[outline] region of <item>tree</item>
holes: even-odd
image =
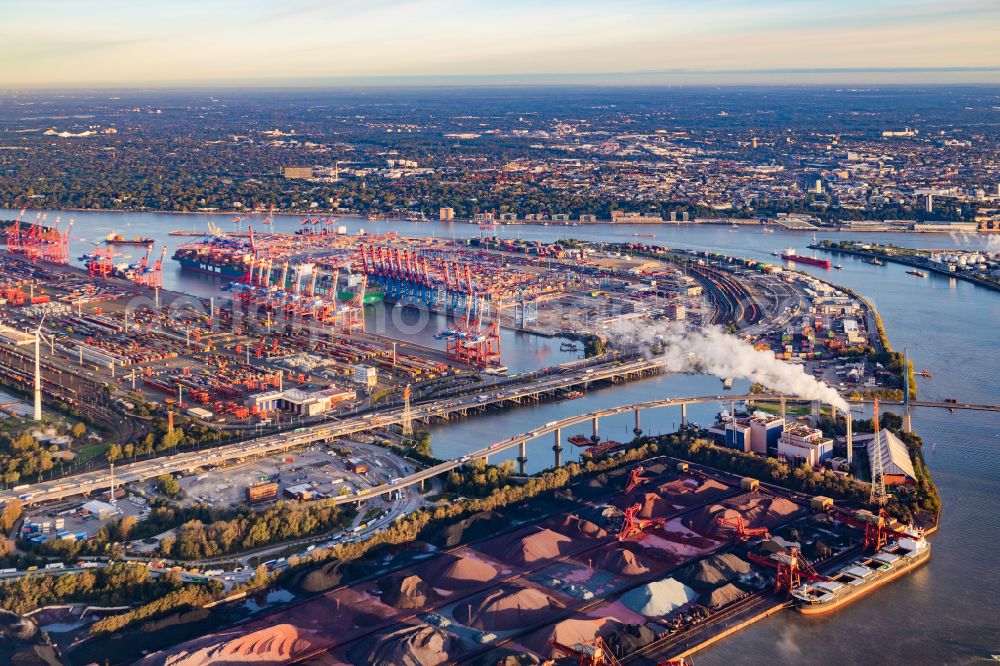
[[[177,495],[180,491],[180,484],[174,476],[170,474],[162,474],[157,479],[157,487],[162,493],[170,497]]]
[[[0,535],[0,558],[5,557],[13,553],[15,549],[15,545],[13,541],[7,538],[6,536]]]
[[[122,449],[121,445],[115,443],[110,445],[107,453],[107,457],[109,462],[113,463],[122,458]]]
[[[72,428],[71,432],[74,437],[78,439],[82,437],[86,432],[86,427],[84,423],[78,421]]]
[[[117,533],[115,536],[116,540],[121,541],[127,541],[132,530],[138,522],[136,516],[132,515],[128,515],[119,520],[117,524]]]
[[[431,441],[432,437],[430,432],[426,430],[421,430],[415,434],[414,452],[424,456],[431,456]]]
[[[0,527],[4,533],[8,532],[14,525],[20,517],[23,509],[23,502],[18,499],[12,499],[6,503],[0,516]]]

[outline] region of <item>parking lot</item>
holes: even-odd
[[[212,470],[179,479],[184,495],[181,504],[207,503],[211,506],[226,507],[247,503],[248,488],[255,483],[276,481],[279,487],[278,498],[320,499],[355,492],[412,472],[412,466],[385,449],[374,445],[346,441],[338,444],[311,447],[294,453]],[[360,472],[353,471],[352,460],[360,461],[367,469]]]

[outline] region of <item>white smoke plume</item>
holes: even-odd
[[[995,235],[966,232],[949,232],[949,236],[956,245],[961,246],[969,246],[959,248],[964,251],[978,251],[993,254],[1000,253],[1000,237]],[[947,253],[947,248],[942,252]]]
[[[649,357],[661,361],[667,370],[673,372],[701,372],[725,378],[744,379],[763,385],[774,391],[808,400],[818,400],[847,411],[849,406],[834,388],[808,375],[801,366],[786,363],[776,358],[773,352],[758,350],[743,340],[714,326],[698,329],[684,326],[676,322],[640,324],[632,322],[617,322],[608,332],[609,341],[616,345],[637,345],[648,353],[654,345],[663,347],[663,354]]]

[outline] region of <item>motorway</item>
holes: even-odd
[[[115,470],[115,485],[141,482],[168,473],[188,473],[198,468],[252,457],[272,455],[316,442],[333,440],[353,434],[400,423],[404,408],[397,407],[386,411],[307,427],[205,450],[180,453],[118,466]],[[640,359],[574,369],[546,376],[530,383],[501,388],[492,392],[413,405],[411,411],[413,420],[447,419],[452,414],[466,414],[470,411],[482,411],[490,406],[532,400],[542,395],[598,381],[614,380],[620,377],[658,371],[660,367],[655,361]],[[105,489],[111,484],[109,470],[97,470],[14,488],[0,493],[0,503],[18,498],[28,503],[51,501]],[[354,501],[361,498],[348,496]]]

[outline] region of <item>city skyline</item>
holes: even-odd
[[[539,7],[520,0],[502,5],[446,0],[383,0],[371,2],[293,0],[280,6],[260,0],[240,4],[227,0],[131,3],[72,3],[64,0],[13,3],[0,30],[5,52],[0,59],[0,85],[13,88],[76,87],[92,85],[315,85],[571,83],[616,84],[843,83],[992,83],[1000,81],[1000,52],[993,38],[1000,26],[1000,11],[995,3],[973,0],[950,3],[880,1],[864,3],[854,0],[837,5],[776,0],[747,3],[724,0],[704,6],[635,0],[616,4],[551,2]]]

